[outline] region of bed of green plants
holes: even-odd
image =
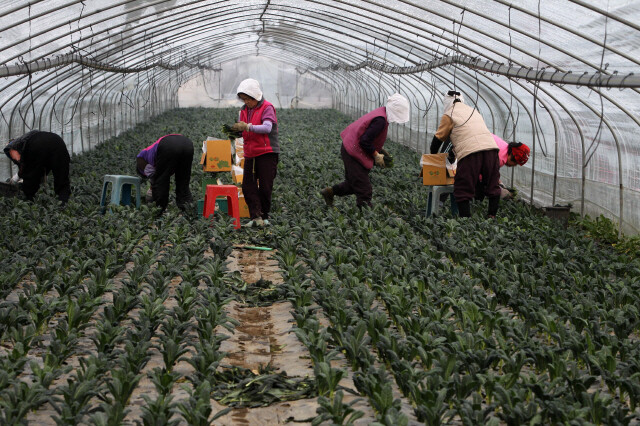
[[[19,424],[45,406],[52,406],[56,423],[120,424],[130,411],[131,398],[143,377],[151,380],[156,391],[145,398],[139,424],[207,424],[226,411],[213,412],[210,397],[230,406],[252,407],[299,397],[317,397],[320,408],[308,417],[315,423],[349,424],[364,415],[344,400],[346,390],[337,383],[351,370],[358,393],[373,407],[378,424],[405,425],[413,418],[428,425],[458,421],[468,424],[631,424],[640,421],[640,263],[634,250],[617,250],[585,227],[563,228],[519,201],[502,202],[497,220],[485,220],[486,204],[473,206],[473,218],[424,217],[426,197],[418,175],[419,154],[391,142],[384,147],[393,155],[394,168],[372,170],[373,209],[358,210],[353,197],[337,198],[334,208],[327,208],[317,191],[343,179],[339,133],[351,120],[337,111],[278,110],[281,152],[273,198],[272,227],[234,231],[229,219],[218,215],[212,222],[191,214],[180,214],[173,202],[162,217],[153,206],[113,208],[110,214],[100,215],[99,205],[103,174],[135,174],[134,155],[165,133],[183,133],[196,143],[191,188],[194,195],[200,192],[199,148],[207,136],[223,137],[219,130],[236,110],[184,109],[168,112],[97,147],[94,151],[72,158],[72,198],[65,208],[58,207],[50,190],[40,192],[32,204],[13,198],[0,199],[0,424]],[[218,349],[236,325],[223,309],[232,299],[255,307],[287,299],[294,305],[292,329],[310,353],[315,375],[309,380],[287,377],[265,366],[258,374],[224,367],[224,353]],[[267,280],[252,289],[226,270],[225,260],[235,243],[274,247],[286,283],[276,288]],[[161,354],[162,366],[145,368],[153,355]],[[186,360],[194,372],[186,376],[176,366]],[[344,369],[331,362],[340,355],[348,361]],[[176,299],[169,309],[163,303],[170,297]],[[176,388],[185,390],[187,397],[177,397]],[[202,255],[209,248],[215,256]]]

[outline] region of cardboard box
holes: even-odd
[[[243,178],[243,168],[239,166],[234,165],[232,168],[231,173],[232,179],[235,184],[242,184]]]
[[[250,218],[249,210],[247,205],[243,194],[241,188],[238,188],[239,194],[238,193],[239,203],[239,216],[242,218]]]
[[[439,154],[423,154],[420,163],[422,168],[420,176],[423,178],[423,185],[452,185],[454,182],[454,177],[451,177],[446,167],[446,163],[447,153],[441,153]]]
[[[203,165],[203,170],[209,172],[226,171],[230,171],[232,163],[231,152],[231,144],[230,140],[221,140],[209,139],[203,143],[204,148],[200,163]]]

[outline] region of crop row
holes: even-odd
[[[90,422],[96,424],[120,424],[131,411],[131,399],[141,379],[150,379],[156,389],[156,398],[145,400],[140,417],[145,424],[155,424],[156,419],[180,416],[191,424],[206,424],[223,411],[212,415],[210,400],[217,365],[224,356],[217,348],[225,336],[213,331],[222,326],[232,328],[232,323],[223,313],[224,306],[231,298],[223,282],[224,273],[223,253],[216,253],[213,260],[205,261],[203,254],[213,236],[217,234],[217,248],[230,230],[228,221],[213,229],[207,221],[189,221],[171,211],[157,220],[155,210],[145,206],[140,210],[113,208],[110,214],[101,216],[98,205],[102,174],[112,173],[132,174],[133,163],[122,158],[134,158],[137,150],[162,130],[156,125],[142,126],[109,142],[93,152],[74,158],[72,167],[73,197],[65,209],[56,208],[50,193],[42,192],[33,205],[14,199],[2,199],[3,213],[0,222],[3,238],[3,253],[8,261],[1,270],[3,299],[0,308],[0,337],[3,349],[0,359],[0,404],[2,408],[2,423],[9,424],[43,420],[35,410],[52,407],[54,420],[61,424]],[[188,375],[175,373],[174,366],[181,361],[191,365]],[[160,366],[145,368],[156,353],[163,359]],[[180,400],[173,400],[171,395],[174,387],[180,391]],[[195,178],[191,185],[196,192],[199,184]]]
[[[304,270],[298,286],[307,279],[306,290],[332,322],[326,332],[332,344],[351,360],[359,390],[367,395],[382,420],[398,406],[388,394],[384,374],[392,373],[400,390],[413,402],[417,418],[430,424],[457,418],[469,423],[503,421],[512,424],[535,421],[552,422],[588,421],[625,424],[638,417],[637,325],[637,261],[621,258],[573,230],[566,231],[520,203],[505,203],[499,221],[486,221],[478,215],[467,221],[448,218],[425,219],[422,215],[424,203],[416,179],[415,155],[397,147],[392,148],[397,161],[394,169],[372,172],[378,204],[371,210],[357,211],[350,206],[354,200],[337,201],[337,210],[325,210],[320,200],[302,205],[295,202],[301,187],[312,193],[341,174],[333,140],[304,138],[300,134],[292,158],[305,158],[305,164],[285,165],[279,176],[289,184],[275,188],[283,205],[282,222],[296,226],[273,230],[273,244],[280,248],[284,268],[295,266]],[[554,285],[561,296],[555,301],[542,298],[533,289],[550,292]],[[626,323],[613,321],[615,309],[622,310]],[[616,297],[605,298],[603,292],[617,292]],[[583,285],[574,278],[580,277],[589,284]],[[374,365],[386,365],[386,373]]]
[[[424,218],[425,192],[417,177],[417,154],[394,144],[387,145],[395,157],[394,169],[373,170],[374,208],[358,210],[353,199],[336,199],[336,208],[327,210],[317,190],[342,179],[343,173],[339,152],[339,133],[350,120],[334,111],[279,111],[282,150],[274,194],[273,224],[270,228],[233,231],[229,219],[218,216],[211,222],[171,209],[158,219],[154,208],[114,208],[110,214],[100,216],[98,204],[103,173],[133,174],[135,152],[164,133],[182,132],[198,142],[235,116],[230,110],[175,110],[113,139],[72,161],[73,197],[65,209],[51,208],[53,197],[45,192],[32,204],[0,198],[0,253],[6,261],[0,268],[0,401],[3,423],[34,421],[51,406],[58,423],[118,424],[123,422],[207,424],[227,411],[213,412],[211,397],[232,406],[262,406],[273,400],[254,400],[280,379],[292,386],[289,395],[318,395],[319,408],[312,422],[348,424],[362,417],[337,383],[349,373],[334,362],[344,356],[359,393],[369,401],[379,423],[397,426],[418,420],[429,425],[458,420],[467,424],[580,423],[628,424],[640,418],[639,260],[607,249],[574,228],[563,229],[521,202],[504,202],[497,221],[482,218],[486,205],[474,206],[475,216],[465,221],[450,217]],[[283,378],[265,366],[258,374],[225,366],[220,344],[236,325],[225,313],[226,304],[235,299],[246,302],[254,299],[247,285],[226,270],[225,261],[235,243],[274,246],[286,283],[267,300],[285,296],[294,305],[295,333],[310,353],[314,369],[313,383]],[[200,167],[193,162],[192,192],[199,192]]]

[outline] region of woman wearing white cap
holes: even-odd
[[[406,123],[409,119],[409,101],[403,96],[396,93],[389,97],[386,105],[378,108],[366,114],[345,128],[341,134],[342,141],[341,154],[345,169],[345,180],[341,183],[325,188],[320,192],[328,206],[332,206],[334,197],[356,194],[356,203],[358,207],[371,206],[372,190],[369,173],[374,164],[384,168],[384,156],[381,151],[386,140],[389,123]]]
[[[249,211],[251,220],[246,226],[251,227],[269,225],[269,213],[271,209],[271,201],[273,182],[276,176],[278,160],[280,149],[278,141],[278,124],[274,106],[264,99],[258,81],[251,79],[244,79],[237,88],[237,95],[245,104],[239,115],[239,121],[232,126],[233,131],[242,131],[242,136],[244,140],[244,171],[242,189]]]

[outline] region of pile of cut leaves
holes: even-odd
[[[247,283],[242,281],[240,285],[234,289],[237,299],[244,304],[250,307],[263,307],[272,305],[274,302],[284,300],[286,297],[286,291],[284,287],[275,284],[271,281],[260,278],[256,283]]]
[[[231,140],[242,137],[242,132],[236,131],[233,130],[231,125],[225,124],[221,127],[221,132],[225,135]]]
[[[246,407],[250,408],[267,406],[279,402],[310,398],[314,398],[318,395],[314,378],[290,377],[284,371],[276,373],[274,368],[270,365],[261,366],[257,374],[249,369],[233,366],[216,371],[212,379],[212,397],[222,404],[236,408]]]

